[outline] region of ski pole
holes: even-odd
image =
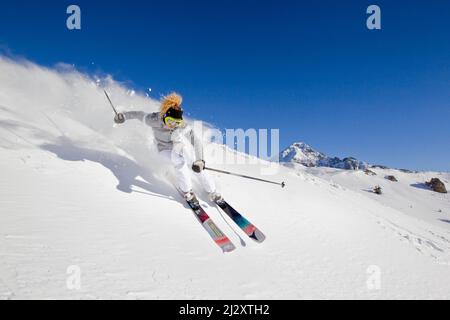
[[[118,115],[118,113],[115,108],[109,96],[106,91],[107,90],[103,90],[112,108],[116,115]]]
[[[222,170],[205,167],[206,170],[208,170],[220,173],[227,174],[244,178],[255,180],[268,183],[279,185],[283,188],[285,187],[285,182],[280,182],[282,183],[267,180],[249,176],[240,174],[233,173],[228,171],[224,171]]]

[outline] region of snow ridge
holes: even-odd
[[[330,157],[314,149],[309,145],[303,142],[296,142],[281,152],[279,158],[280,162],[288,163],[291,162],[301,164],[307,167],[328,167],[349,170],[363,170],[367,168],[368,164],[353,157],[347,157],[343,159],[336,157]]]

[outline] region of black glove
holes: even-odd
[[[198,173],[205,169],[205,161],[203,160],[196,160],[193,164],[192,166],[192,170],[197,173]]]
[[[118,113],[114,118],[114,122],[120,124],[125,122],[125,118],[123,114],[122,113]]]

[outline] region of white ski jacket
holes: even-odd
[[[142,111],[131,111],[122,113],[126,120],[135,119],[142,121],[153,129],[154,137],[157,143],[158,152],[165,150],[173,150],[175,144],[181,143],[182,145],[185,137],[193,145],[195,153],[195,160],[203,160],[202,141],[199,139],[190,126],[186,125],[172,129],[169,129],[163,122],[159,112],[150,113],[146,113]]]

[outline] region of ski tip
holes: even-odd
[[[225,245],[221,247],[223,251],[223,253],[226,253],[234,251],[236,248],[231,242],[230,243]]]
[[[256,242],[261,243],[267,238],[265,236],[260,230],[256,229],[252,235],[252,237],[250,237],[256,241]]]

